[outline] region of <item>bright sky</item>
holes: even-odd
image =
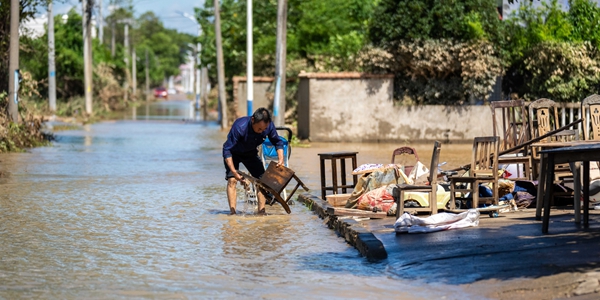
[[[183,16],[182,13],[186,13],[189,15],[194,15],[194,7],[203,7],[205,0],[133,0],[135,16],[138,16],[147,11],[153,11],[162,21],[165,27],[176,29],[181,32],[197,35],[198,29],[197,24],[193,21]],[[56,3],[54,6],[54,14],[63,14],[67,12],[74,6],[81,12],[81,4],[79,0],[68,0],[62,4]],[[95,0],[96,4],[102,1],[102,15],[106,17],[109,13],[108,8],[109,0]],[[97,14],[98,10],[94,9],[94,14]]]

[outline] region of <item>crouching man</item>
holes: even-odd
[[[258,155],[258,147],[264,142],[267,136],[276,149],[278,158],[277,166],[282,166],[284,162],[283,143],[280,138],[272,121],[270,112],[264,108],[258,108],[252,115],[239,118],[234,122],[227,136],[227,140],[223,145],[223,155],[226,174],[227,186],[227,194],[231,215],[236,214],[236,204],[237,196],[236,185],[239,180],[246,185],[243,178],[237,171],[241,162],[253,177],[260,178],[265,172],[264,166],[261,159]],[[257,191],[258,205],[258,214],[265,214],[265,196],[259,188]]]

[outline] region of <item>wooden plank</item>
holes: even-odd
[[[330,215],[339,216],[355,216],[371,218],[376,219],[380,219],[388,217],[386,212],[375,212],[363,210],[356,209],[352,209],[336,207],[328,207],[326,212]]]

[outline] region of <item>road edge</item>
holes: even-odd
[[[309,193],[303,193],[298,196],[298,201],[302,203],[324,220],[328,227],[345,239],[347,243],[353,246],[365,257],[371,262],[375,262],[387,259],[387,252],[384,247],[382,242],[371,232],[354,219],[345,218],[328,214],[326,209],[331,206],[325,201]]]

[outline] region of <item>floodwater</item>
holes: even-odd
[[[247,214],[228,216],[221,148],[226,136],[214,121],[199,121],[186,100],[179,104],[166,102],[139,108],[124,120],[87,125],[78,130],[56,132],[57,139],[52,146],[33,149],[25,153],[0,154],[0,299],[32,298],[57,299],[197,299],[202,298],[337,299],[470,299],[459,287],[400,279],[387,261],[370,263],[303,205],[293,205],[290,216],[277,204],[267,207],[268,216],[253,216],[253,208],[238,201],[238,210],[244,210]],[[331,144],[313,143],[309,148],[293,147],[290,165],[315,194],[319,195],[318,153],[330,151],[358,151],[358,163],[388,163],[395,144]],[[447,154],[443,145],[441,161],[449,161],[448,167],[465,163],[461,154],[471,146],[449,144]],[[429,162],[432,145],[414,145],[422,161]]]

